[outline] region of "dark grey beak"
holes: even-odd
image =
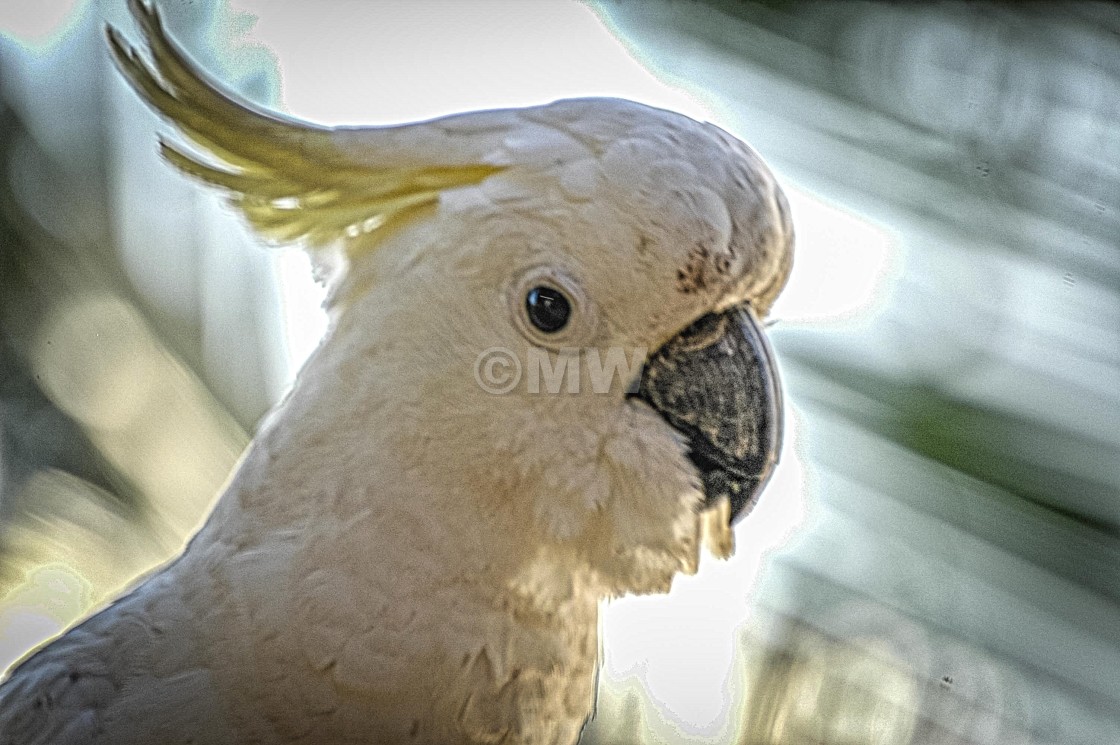
[[[711,505],[725,495],[731,504],[731,522],[750,511],[765,486],[777,462],[781,445],[783,412],[781,390],[774,358],[759,321],[746,303],[721,313],[704,316],[656,351],[646,363],[636,392],[630,394],[647,402],[688,439],[690,458],[700,473],[707,504]]]

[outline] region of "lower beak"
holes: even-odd
[[[778,460],[782,436],[782,406],[781,389],[773,354],[753,310],[745,303],[721,313],[705,315],[660,348],[647,361],[634,396],[645,401],[687,439],[690,457],[701,478],[707,507],[714,507],[723,497],[730,501],[731,524],[750,511],[764,488]]]

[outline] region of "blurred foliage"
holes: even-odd
[[[1078,501],[1109,506],[1117,497],[1116,484],[1094,478],[1092,473],[1079,473],[1065,460],[1056,460],[1054,442],[1063,442],[1062,451],[1088,454],[1088,458],[1106,463],[1120,461],[1120,453],[1093,454],[1102,444],[1086,436],[1063,428],[958,398],[928,384],[899,382],[862,368],[826,360],[806,350],[794,355],[816,374],[826,376],[857,394],[880,403],[879,407],[860,406],[845,409],[845,414],[864,428],[880,434],[938,462],[1000,488],[1002,494],[1027,501],[1112,538],[1120,538],[1120,525],[1111,514],[1097,515],[1069,503],[1068,494],[1076,494]],[[1120,597],[1120,585],[1113,581],[1104,588]],[[822,404],[835,406],[835,401],[817,401]]]
[[[96,5],[85,5],[72,32],[44,51],[27,50],[0,36],[0,323],[0,666],[7,663],[87,610],[113,596],[132,579],[175,553],[198,523],[247,439],[242,429],[180,356],[194,334],[157,334],[158,311],[144,302],[121,257],[115,191],[122,171],[112,158],[122,133],[113,129],[105,92],[111,70],[105,63]]]

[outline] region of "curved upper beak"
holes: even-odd
[[[782,436],[783,407],[780,383],[772,350],[752,309],[745,303],[723,312],[702,317],[655,352],[646,363],[636,391],[630,394],[647,402],[688,439],[689,456],[700,473],[707,506],[714,506],[724,496],[730,501],[731,523],[751,510],[765,486],[779,458]]]

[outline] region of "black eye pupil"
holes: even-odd
[[[571,309],[568,299],[559,291],[553,288],[542,286],[538,286],[530,290],[526,297],[525,304],[529,319],[536,328],[546,333],[554,333],[565,327],[570,317]]]

